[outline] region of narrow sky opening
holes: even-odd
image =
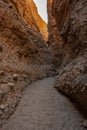
[[[39,14],[47,24],[48,21],[47,14],[47,0],[34,0],[34,1],[36,4],[38,11]]]

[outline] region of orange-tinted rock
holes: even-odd
[[[41,19],[38,15],[37,12],[35,5],[31,8],[33,9],[35,6],[35,11],[33,10],[34,11],[33,14],[30,12],[25,11],[26,14],[25,15],[24,12],[24,8],[29,5],[27,4],[26,4],[25,0],[18,0],[20,1],[12,0],[1,0],[0,3],[0,45],[1,49],[0,54],[0,65],[4,66],[9,65],[7,66],[11,66],[11,64],[15,66],[16,64],[24,62],[25,63],[40,63],[41,61],[41,64],[44,63],[43,57],[40,48],[41,48],[45,47],[45,43],[41,34],[40,33],[39,28],[36,26],[38,25],[35,20],[33,15],[35,15],[35,13],[39,20],[39,18],[40,18],[41,23],[43,23],[43,21],[41,21]],[[30,18],[31,21],[32,19],[32,22],[29,21],[29,18],[28,20],[30,23],[27,23],[27,21],[28,13],[34,18]],[[23,13],[24,15],[26,17],[23,17]],[[33,23],[34,23],[34,25],[30,25]],[[32,10],[29,7],[30,11]],[[32,0],[31,3],[33,2]],[[30,3],[30,0],[29,1]],[[27,8],[28,10],[28,7]]]
[[[37,8],[33,0],[17,0],[19,1],[15,0],[11,0],[13,4],[14,4],[17,11],[28,25],[35,30],[40,32],[45,40],[47,40],[48,36],[47,28],[47,24],[45,22],[40,16],[38,13]]]
[[[26,21],[29,23],[29,26],[30,24],[29,20],[30,22],[30,19],[26,17],[28,16],[29,18],[29,12],[28,10],[29,8],[30,5],[31,13],[32,15],[34,20],[32,21],[36,21],[35,22],[37,26],[37,27],[44,38],[46,41],[48,37],[48,32],[47,25],[43,19],[42,19],[38,13],[35,3],[34,4],[33,0],[27,0],[26,6],[27,5],[25,12],[26,14],[25,17]],[[26,12],[27,12],[28,13],[26,13]],[[27,21],[27,20],[28,20],[29,21]]]

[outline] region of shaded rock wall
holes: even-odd
[[[86,38],[87,32],[87,20],[86,22],[87,16],[86,12],[87,10],[87,5],[86,1],[82,2],[83,1],[73,1],[73,2],[69,0],[58,1],[54,0],[53,4],[53,8],[52,13],[56,20],[57,27],[59,31],[61,36],[63,39],[63,45],[62,49],[64,53],[63,56],[64,54],[64,60],[66,57],[66,61],[71,60],[79,55],[80,52],[82,52],[82,48],[85,49],[83,48],[87,47],[87,44],[84,43],[87,41],[87,36]],[[60,8],[57,8],[58,7]]]
[[[85,0],[84,2],[80,1],[74,1],[72,2],[68,0],[58,1],[56,0],[49,2],[51,0],[48,0],[48,13],[50,17],[49,20],[49,26],[48,24],[49,30],[49,42],[51,43],[51,47],[53,45],[55,45],[55,48],[52,47],[52,49],[58,53],[60,53],[60,49],[63,53],[62,54],[64,60],[64,64],[67,64],[71,60],[77,56],[79,55],[79,54],[82,50],[82,48],[85,48],[87,39],[86,34],[87,36],[87,30],[86,26],[87,24],[87,20],[86,22],[87,17],[86,10],[87,12],[86,5],[87,7]],[[53,32],[54,28],[56,28],[58,32],[58,33]],[[58,47],[60,44],[61,47],[57,49],[57,45]],[[62,37],[62,42],[59,41]],[[50,11],[49,8],[49,7],[51,7]],[[54,22],[51,21],[55,21],[55,25]],[[57,61],[56,64],[58,64]],[[52,32],[52,37],[51,35]],[[54,58],[55,60],[55,55]],[[57,37],[56,35],[57,33]],[[59,36],[60,34],[60,38]],[[54,38],[55,36],[55,40]],[[61,59],[62,61],[62,58]]]
[[[52,4],[52,9],[51,7],[52,12],[51,12],[56,22],[56,27],[62,39],[62,45],[60,51],[59,49],[59,48],[54,50],[59,54],[61,51],[62,53],[62,57],[60,57],[60,59],[62,61],[60,67],[58,65],[58,70],[59,75],[56,78],[55,87],[64,94],[76,99],[75,100],[80,103],[79,104],[83,106],[87,113],[87,68],[87,26],[87,1],[76,0],[72,1],[68,0],[64,0],[58,1],[60,0],[54,0]],[[59,59],[59,58],[54,55],[54,59]],[[53,39],[54,44],[56,45],[56,40]],[[56,60],[56,66],[58,61],[60,64],[60,61]],[[57,40],[58,45],[59,44],[59,40]],[[49,14],[51,13],[49,12],[48,12]],[[52,24],[51,26],[54,24],[50,23]],[[53,26],[52,30],[54,28]],[[59,35],[58,36],[59,38]]]
[[[60,66],[62,61],[60,57],[62,57],[61,46],[62,48],[62,41],[59,31],[57,27],[56,20],[52,14],[52,7],[53,3],[52,5],[53,1],[54,0],[48,0],[47,3],[48,17],[48,28],[49,36],[48,34],[49,48],[50,52],[51,50],[52,56],[52,61],[54,65],[58,67],[59,66]]]

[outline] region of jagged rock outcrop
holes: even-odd
[[[68,0],[64,0],[58,1],[60,0],[54,0],[52,3],[52,12],[51,12],[56,22],[56,26],[62,39],[62,44],[60,50],[58,49],[54,50],[57,52],[61,55],[60,51],[62,52],[62,56],[60,58],[61,62],[62,60],[60,67],[58,65],[58,71],[59,75],[56,78],[55,87],[60,91],[65,94],[70,96],[71,97],[76,99],[76,101],[78,101],[80,105],[84,106],[83,107],[86,111],[87,113],[87,2],[86,0],[84,1],[79,0],[79,1],[76,0],[72,1]],[[60,43],[59,40],[55,40],[53,39],[54,44],[56,44],[56,41],[58,45]],[[57,60],[56,64],[58,64],[58,60]],[[54,58],[57,58],[55,55],[54,56]],[[48,13],[50,13],[49,11]]]

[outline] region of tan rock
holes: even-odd
[[[5,109],[7,105],[2,104],[1,106],[0,104],[0,109],[3,110]]]
[[[15,74],[12,76],[13,80],[17,81],[18,80],[18,76],[19,75]]]
[[[10,82],[9,81],[8,86],[10,90],[14,90],[15,84]]]
[[[48,35],[47,30],[47,25],[43,19],[42,19],[38,13],[37,8],[33,0],[23,0],[15,1],[17,0],[12,0],[13,5],[14,4],[17,11],[28,25],[33,29],[41,33],[43,37],[43,38],[47,40]]]

